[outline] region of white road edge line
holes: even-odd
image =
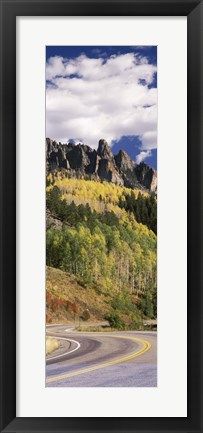
[[[46,324],[47,329],[49,327],[61,326],[64,326],[64,324]]]
[[[62,354],[60,355],[54,356],[56,357],[47,358],[47,361],[59,358],[67,355],[71,353],[72,353],[80,348],[80,343],[77,341],[70,339],[60,337],[56,337],[56,339],[70,341],[76,343],[77,347],[70,351]]]

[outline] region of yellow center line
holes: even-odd
[[[101,364],[76,371],[59,375],[57,376],[51,377],[46,380],[46,383],[51,383],[56,381],[65,379],[79,375],[96,370],[104,368],[109,366],[128,361],[142,355],[150,349],[151,345],[148,341],[139,338],[135,338],[124,336],[109,336],[107,337],[119,338],[123,338],[128,339],[132,341],[138,342],[142,344],[142,348],[135,352],[131,354],[118,359],[117,359]]]

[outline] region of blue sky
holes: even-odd
[[[46,51],[46,73],[47,77],[46,100],[46,136],[66,143],[70,138],[84,143],[96,148],[100,138],[106,138],[115,154],[122,148],[138,163],[144,161],[156,169],[157,162],[157,48],[153,46],[59,46],[47,46]]]

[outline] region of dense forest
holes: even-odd
[[[150,229],[157,233],[157,201],[155,193],[148,194],[148,193],[119,186],[115,184],[106,182],[98,182],[87,180],[82,180],[74,178],[68,179],[65,177],[54,178],[51,174],[47,177],[47,193],[52,189],[54,185],[58,187],[61,193],[61,199],[68,203],[74,202],[77,205],[83,204],[88,204],[92,210],[95,210],[99,213],[111,211],[120,219],[128,219],[131,212],[137,221],[145,225]],[[64,202],[60,207],[60,212],[65,212]],[[68,217],[67,212],[65,217]]]
[[[149,318],[156,317],[156,223],[157,205],[156,196],[106,182],[98,182],[79,179],[55,178],[50,175],[47,179],[47,209],[53,218],[59,219],[62,223],[59,227],[53,224],[47,224],[47,265],[59,269],[77,277],[84,288],[92,288],[99,293],[107,296],[111,294],[113,300],[112,305],[116,313],[123,309],[133,311],[140,309],[145,316]],[[131,301],[136,298],[136,309]]]

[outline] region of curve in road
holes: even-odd
[[[52,328],[54,332],[49,328],[47,333],[52,335],[56,338],[61,339],[63,347],[60,353],[47,360],[47,378],[46,382],[47,386],[123,386],[152,386],[156,386],[157,367],[156,364],[156,334],[144,332],[141,333],[132,331],[127,333],[120,333],[116,336],[117,332],[105,334],[92,332],[84,333],[74,332],[75,340],[69,337],[65,331],[65,326],[59,326],[56,328]],[[68,349],[66,344],[72,340],[71,345]]]
[[[53,377],[48,378],[46,381],[48,383],[68,378],[82,374],[99,369],[102,369],[109,366],[116,364],[125,362],[137,357],[143,354],[150,349],[151,345],[148,341],[142,339],[129,337],[125,336],[113,336],[113,338],[124,338],[128,339],[132,341],[138,342],[142,344],[142,348],[139,350],[131,354],[118,359],[112,360],[107,362],[103,364],[101,364],[91,367],[77,371],[60,375]],[[72,353],[72,351],[69,352]],[[58,355],[61,356],[63,355]]]

